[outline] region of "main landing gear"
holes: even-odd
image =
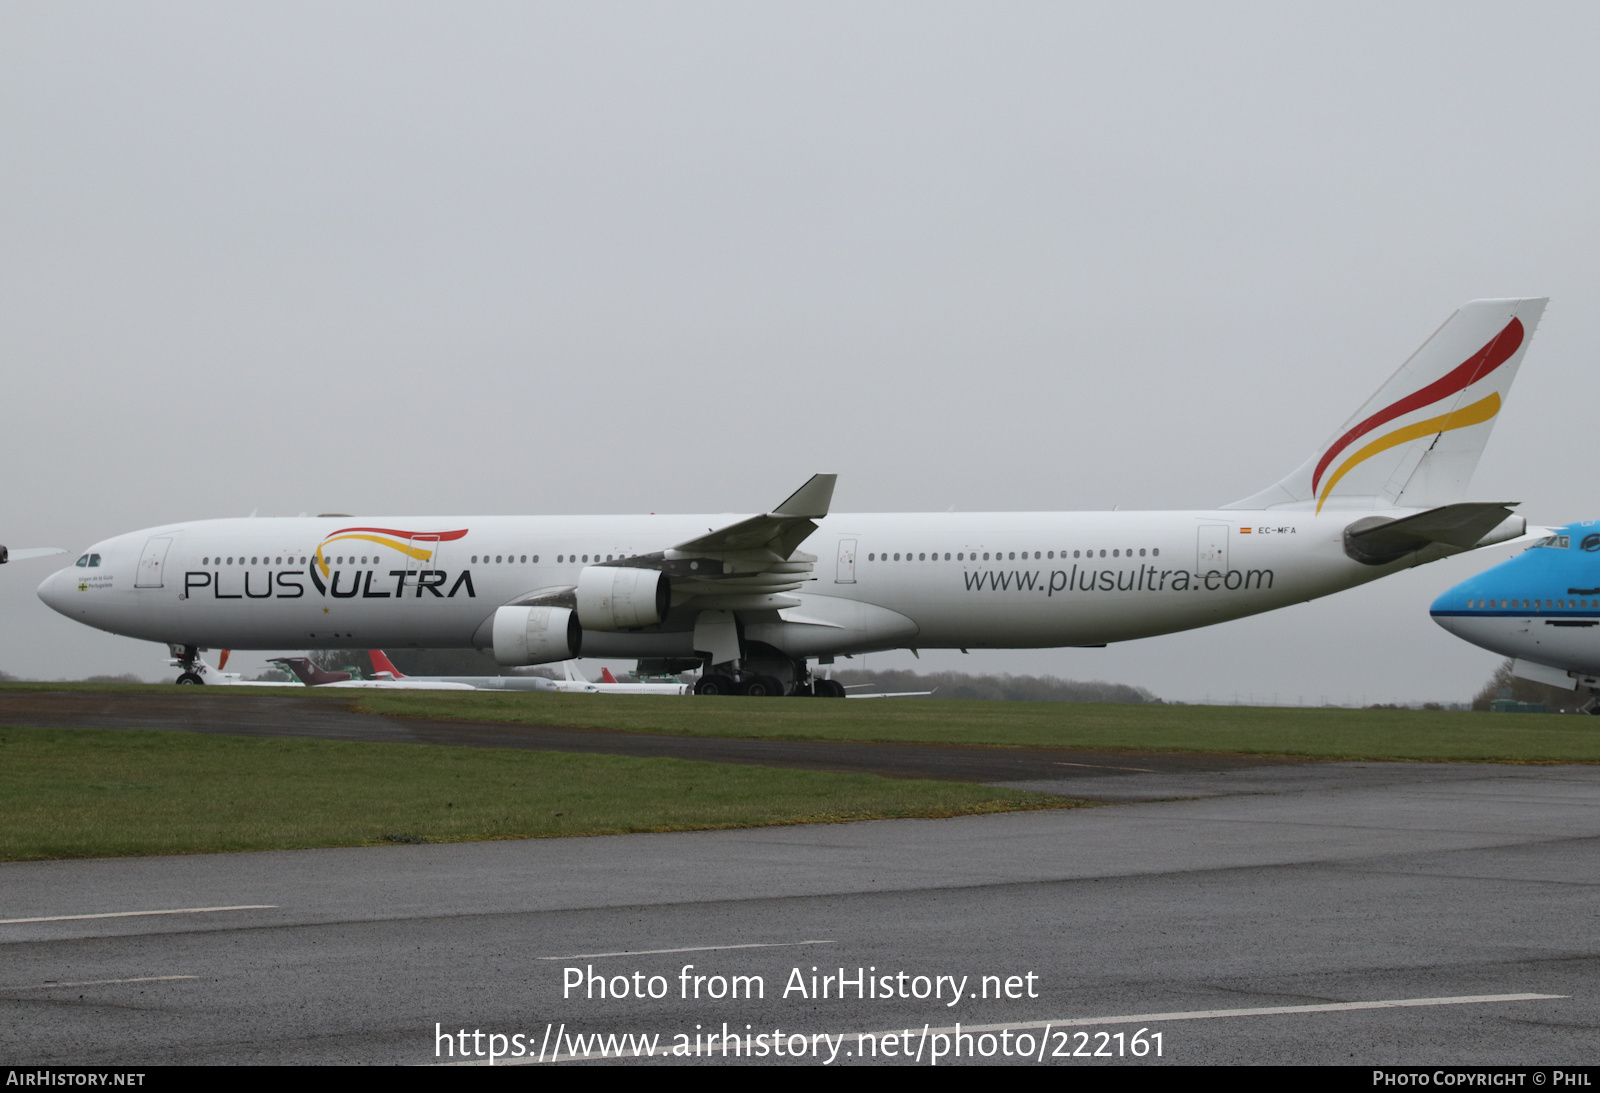
[[[694,694],[713,696],[738,695],[750,697],[774,697],[779,696],[841,698],[847,697],[843,685],[831,679],[817,678],[810,670],[804,659],[775,655],[762,655],[763,649],[755,656],[716,665],[706,665],[702,677],[695,685]]]

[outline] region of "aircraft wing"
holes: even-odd
[[[867,694],[849,694],[844,697],[851,699],[882,699],[908,697],[918,697],[932,695],[935,691],[928,691],[871,693]]]
[[[66,548],[50,547],[9,549],[0,545],[0,565],[10,561],[16,561],[67,553]]]
[[[826,517],[837,478],[836,474],[816,474],[772,511],[741,519],[661,551],[596,564],[600,567],[648,568],[663,571],[672,578],[672,605],[692,604],[695,609],[724,610],[778,610],[800,606],[800,600],[782,594],[800,587],[809,577],[817,558],[796,548],[817,528],[816,520]],[[506,606],[551,606],[573,608],[576,604],[576,585],[537,588],[510,601]]]
[[[708,529],[708,533],[677,545],[672,552],[686,556],[709,553],[744,552],[766,549],[785,559],[817,526],[811,521],[827,516],[837,478],[836,474],[816,474],[771,512],[751,517],[720,529]]]

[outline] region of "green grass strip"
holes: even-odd
[[[369,692],[356,699],[360,710],[382,715],[554,724],[686,735],[1258,754],[1337,759],[1532,762],[1600,762],[1600,718],[1574,715],[1501,714],[1403,710],[998,702],[922,699],[861,701],[446,692]]]
[[[1082,802],[973,784],[660,759],[422,745],[255,738],[169,732],[4,728],[0,730],[0,861],[256,850],[692,830],[903,817],[932,817],[1072,806]]]

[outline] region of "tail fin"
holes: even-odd
[[[1225,507],[1231,509],[1344,509],[1431,508],[1461,501],[1547,302],[1544,298],[1471,301],[1454,313],[1348,421],[1299,468],[1274,486]]]
[[[314,686],[350,680],[352,676],[347,672],[329,672],[315,665],[309,658],[300,657],[274,658],[269,662],[284,667],[308,686]]]
[[[369,654],[375,674],[388,673],[391,679],[398,680],[408,678],[395,667],[382,650],[370,649]]]
[[[614,676],[607,667],[602,667],[602,677],[601,682],[610,684],[614,684],[618,682]]]

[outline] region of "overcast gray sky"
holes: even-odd
[[[1476,498],[1518,500],[1536,523],[1600,516],[1599,450],[1590,403],[1600,322],[1597,7],[1587,4],[400,4],[6,4],[0,7],[0,413],[2,542],[69,546],[166,521],[232,515],[720,511],[768,508],[816,470],[838,471],[837,511],[1211,507],[1250,494],[1299,464],[1463,300],[1486,296],[1553,297],[1473,484]],[[1443,633],[1425,614],[1432,597],[1509,550],[1427,567],[1310,605],[1205,630],[1099,650],[924,655],[921,665],[1050,673],[1141,684],[1169,698],[1465,699],[1498,660]],[[0,570],[0,668],[32,677],[164,671],[164,649],[75,626],[34,597],[50,561]],[[909,654],[883,654],[867,667],[913,664]]]

